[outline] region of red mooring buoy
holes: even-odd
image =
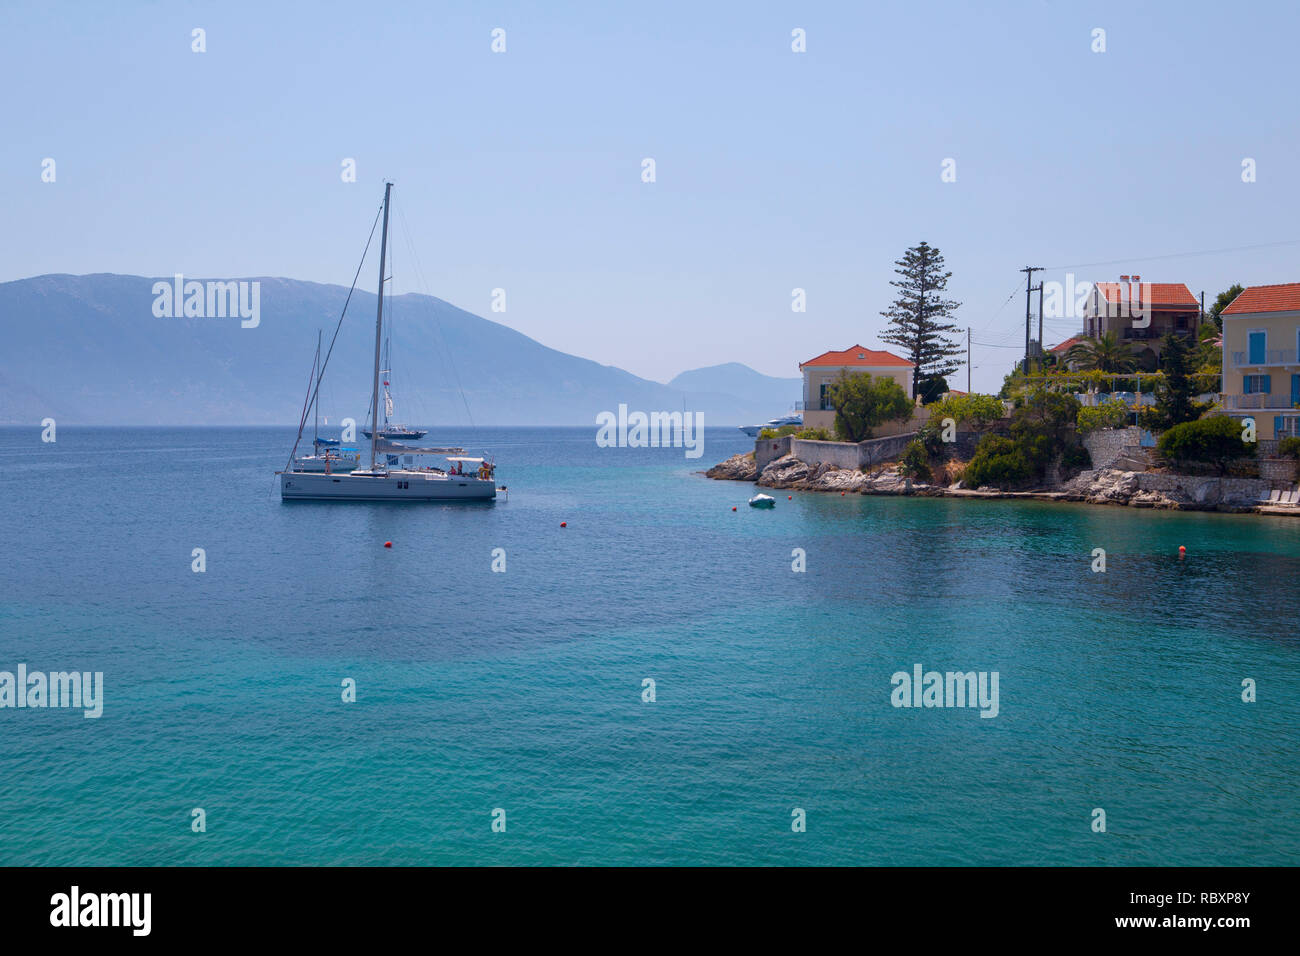
[[[392,543],[391,541],[387,541],[384,543],[384,547],[390,549],[392,548]]]
[[[567,527],[567,522],[561,522],[560,527],[563,528]]]

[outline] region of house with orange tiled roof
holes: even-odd
[[[1052,347],[1048,350],[1048,354],[1056,358],[1059,367],[1063,368],[1066,366],[1065,357],[1070,348],[1084,340],[1085,336],[1081,335],[1075,335]]]
[[[911,399],[915,400],[913,385],[913,363],[887,351],[869,349],[859,345],[847,349],[827,352],[801,363],[799,367],[803,377],[803,401],[799,404],[805,427],[833,429],[835,414],[827,399],[827,391],[843,371],[889,377],[897,381]]]
[[[1084,335],[1095,339],[1108,332],[1114,332],[1119,340],[1131,345],[1140,370],[1153,371],[1158,369],[1162,338],[1171,333],[1185,337],[1194,342],[1200,322],[1201,302],[1184,283],[1147,283],[1135,276],[1120,276],[1120,282],[1096,282],[1084,307]]]
[[[1228,414],[1239,419],[1250,417],[1255,420],[1257,437],[1267,439],[1300,435],[1300,283],[1249,286],[1222,311],[1223,405]]]

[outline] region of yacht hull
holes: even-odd
[[[423,501],[481,501],[496,499],[495,479],[480,479],[474,476],[436,475],[423,472],[391,471],[385,474],[323,474],[296,472],[280,473],[281,500]]]

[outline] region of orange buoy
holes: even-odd
[[[734,505],[731,510],[732,510],[734,513],[737,509]]]
[[[384,547],[390,549],[392,548],[392,543],[391,541],[387,541],[384,543]]]
[[[788,500],[792,500],[792,495],[788,495]]]
[[[1181,556],[1186,554],[1186,547],[1180,545],[1178,550],[1180,555]]]
[[[561,525],[559,525],[563,528],[567,527],[567,522],[561,522]]]

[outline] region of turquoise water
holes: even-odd
[[[494,452],[510,498],[483,506],[280,503],[272,473],[288,456],[288,429],[63,429],[49,446],[36,428],[0,428],[0,669],[103,671],[104,716],[92,721],[71,710],[0,709],[0,864],[1294,864],[1300,861],[1297,725],[1300,689],[1295,583],[1300,577],[1300,520],[1062,505],[781,494],[771,513],[745,507],[753,485],[708,481],[695,473],[748,444],[735,429],[709,429],[703,459],[687,461],[680,450],[596,449],[593,429],[485,429],[429,436]],[[890,676],[919,662],[928,670],[998,671],[1000,714],[983,720],[976,709],[893,708]],[[1258,681],[1258,703],[1241,702],[1242,679]],[[805,549],[807,573],[791,572],[791,549]],[[1107,572],[1090,571],[1095,547],[1107,549]],[[206,810],[207,833],[190,831],[194,807]],[[791,832],[794,807],[807,811],[807,833]],[[205,548],[207,572],[191,571],[191,550]],[[492,549],[506,549],[506,573],[492,573]],[[1090,830],[1095,807],[1107,811],[1107,833]],[[492,832],[493,808],[506,810],[506,833]],[[356,680],[356,703],[341,700],[343,679]],[[642,679],[656,681],[656,702],[642,702]]]

